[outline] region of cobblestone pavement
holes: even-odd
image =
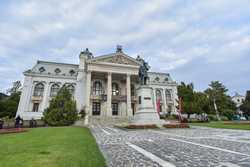
[[[188,167],[236,167],[240,166],[245,167],[250,167],[250,131],[236,130],[229,130],[206,128],[174,129],[154,130],[124,130],[109,126],[92,125],[90,128],[97,141],[98,144],[106,159],[109,166],[121,167],[125,166],[128,167],[132,166],[136,167],[138,166],[142,167],[147,166]]]

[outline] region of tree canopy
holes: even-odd
[[[245,100],[241,106],[240,107],[240,108],[243,112],[244,116],[248,118],[250,117],[250,91],[247,91]]]
[[[231,119],[236,108],[230,97],[226,94],[228,90],[221,82],[217,81],[212,81],[209,85],[209,87],[203,92],[198,92],[194,90],[194,86],[192,83],[186,84],[183,81],[178,87],[178,96],[183,98],[183,109],[184,111],[188,116],[189,119],[190,114],[200,114],[204,113],[209,114],[216,114],[214,105],[214,101],[215,101],[218,111],[220,115],[225,116],[229,119]]]
[[[15,117],[17,109],[18,109],[19,100],[20,100],[21,93],[20,89],[21,85],[20,81],[16,81],[15,83],[14,81],[12,88],[9,89],[8,93],[10,93],[10,95],[9,96],[3,93],[0,93],[0,118],[4,117],[13,118]]]

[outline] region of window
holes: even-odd
[[[172,110],[172,106],[170,105],[168,105],[167,111],[169,115],[171,114]]]
[[[95,81],[93,85],[93,95],[101,95],[103,92],[102,85],[101,81]]]
[[[68,85],[67,88],[73,97],[75,90],[75,89],[74,85],[70,84],[72,85]]]
[[[43,96],[44,89],[44,85],[42,83],[38,83],[37,85],[36,83],[34,90],[34,94],[32,95],[37,96]]]
[[[112,103],[112,115],[118,115],[118,103]]]
[[[133,84],[131,84],[131,96],[135,96],[135,88]]]
[[[158,88],[156,91],[156,100],[162,100],[162,95],[160,90]]]
[[[115,95],[119,95],[119,87],[117,83],[112,83],[112,95],[117,96]]]
[[[157,77],[156,76],[155,81],[159,81],[160,79],[161,78]]]
[[[44,67],[40,67],[39,70],[40,73],[44,72],[45,71],[46,71]]]
[[[99,102],[93,102],[92,105],[92,115],[100,115],[101,106]]]
[[[55,97],[57,94],[60,88],[61,87],[57,84],[53,84],[51,87],[50,95],[51,97]]]
[[[167,102],[172,100],[171,90],[170,89],[166,89],[165,93],[166,97],[166,100]]]
[[[166,82],[169,80],[167,77],[163,80]]]
[[[58,74],[62,71],[58,68],[56,68],[55,71],[56,74]]]
[[[135,103],[131,103],[131,106],[132,110],[134,116],[135,113]]]
[[[34,112],[38,112],[39,107],[39,103],[35,103],[34,102],[32,111]]]
[[[69,71],[69,72],[72,77],[75,73],[75,72],[73,69]]]

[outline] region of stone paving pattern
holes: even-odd
[[[97,141],[98,144],[106,159],[109,166],[120,167],[133,167],[162,166],[156,162],[155,162],[131,147],[127,146],[127,141],[151,153],[163,160],[168,162],[178,167],[236,167],[240,166],[245,167],[250,167],[250,131],[236,130],[228,130],[208,128],[173,129],[157,130],[124,130],[115,128],[110,125],[108,126],[92,125],[90,128]],[[219,148],[217,149],[207,148],[210,146]],[[219,149],[223,149],[230,150],[227,152]],[[195,144],[201,144],[203,146],[195,145]],[[189,142],[196,143],[192,144],[185,142]],[[236,152],[238,153],[231,153],[230,151]],[[208,147],[204,147],[203,145],[208,146]]]

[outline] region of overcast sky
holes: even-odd
[[[32,1],[26,0],[0,0],[0,91],[4,91],[16,80],[24,80],[22,72],[32,67],[39,60],[73,63],[77,64],[79,52],[87,47],[96,56],[114,52],[117,44],[122,45],[124,52],[134,57],[139,53],[151,66],[151,71],[167,72],[171,74],[172,78],[178,82],[182,81],[194,83],[195,89],[200,90],[206,89],[210,81],[219,80],[225,84],[232,95],[236,91],[242,94],[250,87],[250,0],[175,0],[124,1],[118,0],[114,1],[102,0],[94,1],[74,0],[36,0]]]

